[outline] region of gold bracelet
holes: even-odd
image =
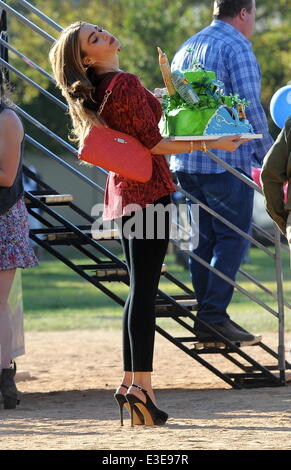
[[[193,141],[190,141],[190,153],[193,153],[194,149],[193,145]]]
[[[205,141],[201,141],[201,151],[205,153],[207,152],[207,147]]]

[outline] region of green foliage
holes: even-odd
[[[274,92],[279,88],[287,84],[291,77],[291,63],[290,58],[291,46],[290,23],[288,24],[283,24],[279,27],[275,27],[255,36],[254,47],[254,51],[259,59],[263,77],[262,84],[262,102],[267,105]],[[291,20],[291,13],[290,15],[290,22]]]
[[[231,94],[229,95],[230,101],[230,105],[234,107],[237,105],[243,105],[241,106],[245,107],[249,106],[249,102],[244,98],[240,98],[238,94]]]

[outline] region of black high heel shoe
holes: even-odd
[[[2,369],[0,380],[0,390],[3,397],[4,405],[4,409],[15,409],[20,402],[17,395],[17,390],[14,379],[15,373],[14,369]]]
[[[150,426],[155,425],[164,425],[168,418],[168,414],[165,412],[157,408],[152,401],[147,391],[138,385],[133,384],[131,385],[144,393],[146,397],[146,401],[145,403],[137,397],[135,395],[127,393],[126,398],[130,406],[131,416],[131,426],[135,425],[134,424],[133,416],[134,408],[138,408],[142,414],[144,418],[145,424]]]
[[[116,400],[119,407],[120,413],[120,418],[121,426],[123,426],[123,406],[125,406],[131,416],[131,411],[130,406],[124,394],[116,393],[114,395],[115,400]],[[135,406],[134,405],[133,414],[133,420],[134,424],[139,425],[143,425],[144,423],[144,418],[142,412]],[[123,384],[121,386],[127,389],[129,388],[129,387]]]

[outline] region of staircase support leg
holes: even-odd
[[[286,384],[285,367],[286,369],[285,356],[285,349],[284,318],[284,305],[283,282],[283,278],[282,265],[280,245],[280,233],[279,229],[275,226],[275,260],[276,272],[277,288],[278,310],[279,321],[278,324],[278,365],[281,383]]]

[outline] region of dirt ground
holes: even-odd
[[[16,410],[0,410],[0,449],[67,450],[140,450],[203,450],[230,449],[234,450],[261,449],[291,449],[291,386],[235,390],[166,340],[158,334],[156,338],[154,384],[159,405],[168,412],[170,417],[166,426],[162,427],[135,426],[132,430],[127,413],[124,427],[120,427],[118,409],[112,396],[121,376],[120,367],[121,361],[120,332],[116,330],[77,331],[60,332],[31,332],[26,334],[26,354],[17,360],[19,374],[17,384],[22,401]],[[215,366],[229,372],[237,372],[236,366],[222,359],[221,355],[212,355],[211,360]],[[243,348],[266,365],[274,362],[259,347]],[[276,349],[277,334],[264,334],[264,342]],[[288,336],[286,346],[290,345],[291,335]],[[29,374],[28,379],[22,379]]]

